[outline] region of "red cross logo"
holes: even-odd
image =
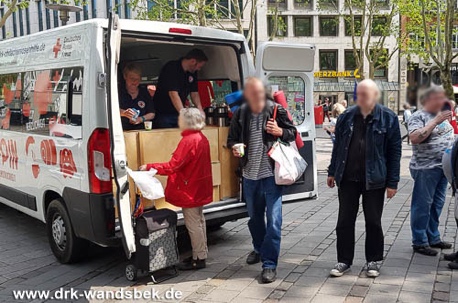
[[[55,46],[53,46],[54,57],[57,58],[58,54],[61,50],[62,45],[60,43],[60,38],[58,38],[56,42]]]

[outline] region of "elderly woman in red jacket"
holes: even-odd
[[[204,120],[199,110],[194,108],[186,108],[181,110],[179,117],[179,126],[182,131],[182,138],[170,161],[166,163],[157,163],[140,166],[140,170],[145,170],[156,169],[159,175],[166,175],[168,178],[165,194],[166,201],[174,205],[182,208],[184,218],[184,222],[191,239],[192,249],[192,256],[178,265],[181,270],[188,270],[205,268],[208,249],[207,247],[206,226],[203,210],[204,205],[212,202],[213,192],[210,152],[210,146],[208,140],[201,131],[205,125]]]

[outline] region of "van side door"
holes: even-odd
[[[313,76],[315,49],[313,45],[287,43],[270,42],[266,42],[258,45],[256,56],[256,76],[263,80],[273,92],[278,91],[283,91],[288,105],[288,109],[291,115],[304,144],[304,146],[299,151],[308,163],[308,167],[301,179],[294,184],[285,188],[283,200],[285,201],[316,197],[318,184],[317,181],[317,171],[315,149],[315,139],[316,135],[314,121],[313,82]]]
[[[118,97],[118,88],[117,73],[120,55],[121,33],[118,16],[115,14],[110,14],[107,33],[107,37],[105,42],[106,66],[106,84],[107,100],[108,118],[110,135],[112,166],[115,186],[114,187],[114,192],[123,238],[123,244],[127,257],[130,258],[132,253],[136,251],[130,205],[129,190],[123,190],[128,184],[127,165],[125,143],[121,121]]]

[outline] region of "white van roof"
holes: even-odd
[[[122,31],[138,32],[167,35],[169,34],[178,35],[182,35],[186,37],[196,37],[227,41],[238,41],[242,42],[246,39],[243,35],[223,30],[205,27],[188,25],[184,24],[168,22],[161,22],[144,20],[120,19],[120,26]],[[108,24],[108,19],[95,18],[89,20],[83,21],[60,27],[47,30],[22,37],[13,38],[0,41],[0,45],[3,42],[13,42],[13,41],[42,35],[46,33],[52,33],[67,30],[73,32],[77,32],[79,27],[86,27],[89,25],[94,25],[100,27],[107,28]],[[170,29],[183,29],[190,30],[191,34],[181,34],[175,31],[171,34]]]

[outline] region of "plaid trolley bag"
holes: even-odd
[[[177,275],[177,271],[175,266],[179,261],[179,256],[176,238],[177,215],[174,211],[167,209],[160,209],[147,212],[141,215],[136,221],[135,231],[136,251],[134,258],[134,262],[126,266],[126,278],[131,281],[136,280],[138,269],[150,273],[154,273],[160,270],[169,268],[174,271],[156,280],[152,274],[153,283],[158,283],[164,281]]]

